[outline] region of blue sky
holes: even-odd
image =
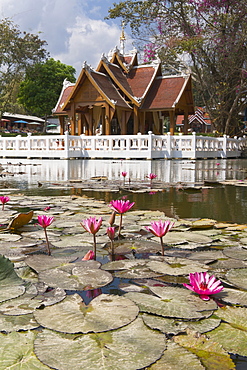
[[[113,3],[119,1],[103,0],[4,0],[0,0],[0,14],[1,18],[10,18],[23,31],[30,32],[36,34],[40,32],[39,36],[48,43],[47,49],[50,53],[51,57],[64,63],[73,66],[79,75],[84,60],[94,68],[96,67],[100,58],[103,53],[107,54],[110,50],[119,45],[119,40],[121,29],[121,20],[117,19],[108,21],[104,19]],[[131,40],[127,34],[126,46],[125,50],[129,50],[133,49]]]

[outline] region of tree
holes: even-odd
[[[30,66],[47,58],[48,54],[45,48],[46,42],[41,40],[37,35],[31,34],[26,32],[22,33],[16,25],[14,25],[12,21],[8,19],[2,19],[0,22],[0,117],[3,112],[7,110],[13,111],[13,105],[15,104],[15,100],[19,84],[25,74],[26,69]]]
[[[225,134],[234,135],[241,129],[240,114],[246,106],[247,76],[246,64],[247,60],[247,50],[246,46],[247,34],[247,5],[246,0],[191,0],[157,1],[150,0],[138,1],[131,1],[127,0],[115,5],[109,12],[109,18],[122,17],[125,22],[130,24],[134,37],[144,45],[144,56],[146,60],[151,60],[158,55],[163,63],[165,72],[174,73],[180,71],[189,70],[192,74],[197,92],[197,96],[203,101],[217,130]]]
[[[51,58],[45,62],[36,64],[28,68],[25,79],[20,85],[18,99],[19,103],[23,105],[28,112],[40,116],[46,116],[50,114],[55,106],[59,97],[64,79],[66,78],[71,82],[75,82],[75,69],[71,66],[66,65]]]

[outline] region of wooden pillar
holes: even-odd
[[[188,111],[189,110],[185,109],[184,114],[184,131],[183,129],[184,134],[187,134],[188,132],[189,123],[188,118]]]
[[[107,103],[106,105],[105,112],[105,135],[110,135],[111,131],[110,130],[110,107]]]
[[[143,134],[145,134],[145,126],[146,112],[140,112],[140,129],[139,131]]]
[[[65,116],[59,116],[60,130],[60,135],[64,135],[65,129]]]
[[[137,134],[139,130],[138,113],[138,107],[134,105],[134,135],[136,135]]]
[[[93,135],[93,109],[89,109],[89,135]]]
[[[78,135],[81,135],[83,132],[83,126],[82,113],[78,113]]]
[[[75,106],[73,102],[71,105],[70,123],[70,129],[71,127],[70,132],[71,130],[70,134],[72,135],[75,135],[76,131],[76,121],[75,110]]]
[[[102,135],[105,135],[105,130],[106,122],[105,118],[106,114],[105,111],[105,107],[102,107],[101,116],[102,127],[101,132],[102,130]]]
[[[170,125],[170,134],[173,135],[174,135],[175,131],[175,112],[173,111],[169,111]]]

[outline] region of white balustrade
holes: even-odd
[[[145,135],[139,133],[136,135],[115,135],[87,136],[85,135],[75,136],[69,135],[67,131],[65,135],[43,136],[34,136],[30,134],[25,137],[18,136],[14,137],[0,137],[0,157],[49,158],[112,158],[151,159],[158,158],[162,159],[183,158],[236,158],[240,156],[242,151],[246,146],[247,141],[245,137],[241,138],[230,138],[225,135],[222,137],[214,137],[198,136],[194,133],[187,135],[180,134],[174,136],[169,133],[165,135],[154,135],[151,131]]]

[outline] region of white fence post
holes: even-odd
[[[227,158],[227,135],[224,134],[223,137],[223,147],[222,156],[223,158]]]
[[[64,159],[69,159],[69,135],[68,131],[66,131],[64,137]]]
[[[196,142],[197,138],[196,136],[196,132],[193,132],[192,134],[192,138],[191,155],[192,153],[191,159],[196,159]]]
[[[152,131],[148,131],[148,148],[147,159],[152,159],[152,155],[153,143],[153,136]]]
[[[170,132],[168,132],[167,135],[167,158],[171,158],[171,154],[172,146],[171,141],[172,137]]]

